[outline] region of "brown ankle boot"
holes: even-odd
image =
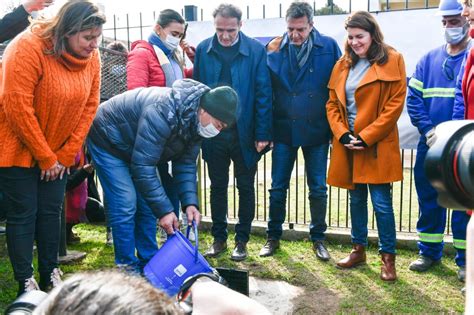
[[[337,266],[341,268],[351,268],[366,262],[366,257],[365,248],[363,245],[357,244],[353,244],[353,248],[349,256],[341,260],[337,263]]]
[[[397,279],[395,263],[395,254],[385,253],[381,253],[382,260],[381,273],[380,278],[385,281],[394,281]]]

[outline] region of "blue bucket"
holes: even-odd
[[[183,282],[189,277],[199,273],[203,273],[213,272],[212,268],[202,255],[198,252],[198,236],[197,227],[193,221],[193,226],[195,234],[195,246],[179,231],[175,231],[174,235],[169,235],[167,240],[155,255],[144,268],[144,274],[151,284],[167,293],[170,297],[177,294]],[[191,226],[187,227],[187,236],[189,236]]]

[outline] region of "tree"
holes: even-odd
[[[315,15],[323,15],[340,14],[344,14],[348,12],[344,10],[338,6],[339,5],[334,4],[333,0],[328,0],[327,5],[315,11]]]

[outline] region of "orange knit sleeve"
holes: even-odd
[[[59,162],[68,167],[73,165],[76,154],[80,151],[96,113],[100,100],[100,76],[101,78],[100,70],[100,58],[97,50],[92,58],[92,67],[86,71],[94,71],[94,78],[91,87],[89,97],[85,105],[78,123],[74,131],[65,143],[56,153]]]
[[[57,160],[56,156],[49,146],[41,129],[38,121],[35,115],[35,110],[33,106],[34,91],[42,75],[42,61],[43,55],[42,46],[38,39],[30,33],[25,33],[10,44],[3,57],[3,62],[2,103],[7,123],[16,135],[29,150],[41,169],[44,170],[51,168]]]

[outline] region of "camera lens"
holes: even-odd
[[[32,314],[34,310],[41,302],[47,298],[48,294],[42,291],[37,290],[33,290],[25,293],[20,296],[10,305],[5,312],[5,314],[12,315],[21,315]]]
[[[426,174],[432,185],[439,192],[438,201],[440,205],[454,209],[474,209],[474,121],[464,120],[466,121],[451,121],[442,123],[436,127],[436,142],[428,151],[425,162],[425,168]]]

